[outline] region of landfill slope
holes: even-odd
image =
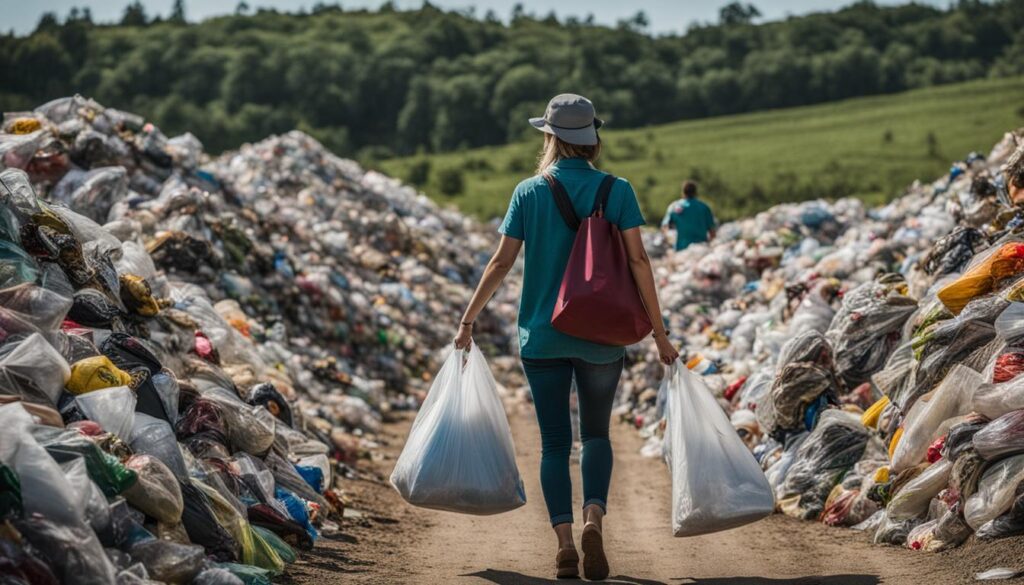
[[[872,210],[854,198],[780,205],[744,220],[721,225],[715,241],[672,252],[661,234],[649,234],[666,321],[690,368],[728,414],[734,427],[766,474],[777,512],[794,518],[856,529],[876,544],[897,545],[924,552],[942,552],[969,542],[978,549],[1024,534],[1024,290],[1024,129],[1009,133],[987,154],[973,153],[953,163],[948,174],[930,183],[916,182],[890,204]],[[647,439],[642,452],[653,459],[665,456],[666,429],[683,423],[670,413],[663,421],[668,393],[679,390],[662,382],[662,368],[648,345],[629,348],[631,363],[617,412]],[[671,466],[684,450],[672,448],[666,457]]]
[[[452,210],[441,209],[413,189],[338,157],[301,131],[273,137],[212,159],[192,134],[169,138],[141,117],[76,96],[48,102],[32,111],[5,113],[0,131],[0,465],[0,557],[0,575],[17,583],[268,583],[325,537],[343,537],[352,527],[346,513],[349,484],[360,474],[359,463],[379,449],[376,437],[388,412],[418,407],[495,239],[494,231]],[[508,354],[513,310],[514,285],[480,319],[478,342],[492,353]]]

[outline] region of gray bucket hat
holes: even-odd
[[[595,109],[591,101],[584,97],[574,94],[560,94],[551,99],[547,107],[544,117],[529,119],[532,126],[546,133],[551,134],[570,144],[581,145],[596,145],[598,141],[597,129],[603,125],[603,121],[595,117]]]

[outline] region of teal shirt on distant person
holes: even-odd
[[[524,241],[525,261],[518,324],[521,357],[534,359],[575,358],[597,364],[610,363],[623,357],[625,348],[594,343],[559,332],[550,325],[551,317],[576,233],[568,228],[558,211],[549,187],[543,177],[538,175],[521,182],[514,190],[507,213],[499,229],[500,234]],[[591,214],[598,187],[606,174],[594,168],[585,159],[561,159],[551,168],[550,173],[564,185],[578,215],[581,219]],[[612,186],[605,217],[624,231],[645,224],[634,190],[627,180],[619,178]]]
[[[668,206],[662,224],[663,228],[672,225],[676,228],[677,236],[675,250],[682,250],[693,244],[708,241],[709,232],[716,227],[716,221],[710,207],[696,197],[679,199]]]

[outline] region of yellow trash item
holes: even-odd
[[[149,283],[143,278],[136,275],[126,274],[120,276],[121,291],[120,296],[126,307],[140,315],[149,317],[157,315],[160,310],[159,304],[153,295]]]
[[[81,360],[71,366],[71,374],[66,386],[69,391],[76,395],[107,388],[123,386],[129,386],[132,381],[131,375],[115,366],[107,357],[102,355]]]
[[[886,407],[890,402],[888,396],[883,396],[882,398],[870,406],[861,416],[861,421],[864,426],[870,428],[876,428],[881,414]]]
[[[893,436],[889,446],[889,456],[891,460],[895,452],[897,446],[903,434],[904,429],[901,427],[896,430]]]
[[[799,506],[801,498],[800,493],[786,498],[778,499],[776,503],[777,510],[788,516],[796,518],[803,519],[803,511]]]
[[[1005,244],[959,278],[940,289],[937,296],[952,313],[959,314],[970,301],[991,292],[998,282],[1004,279],[1024,272],[1024,243],[1013,242]]]
[[[39,120],[35,118],[24,117],[14,120],[11,126],[10,131],[11,134],[29,134],[41,129],[41,124]]]
[[[889,466],[884,466],[877,469],[873,478],[874,482],[878,484],[885,483],[889,481]]]

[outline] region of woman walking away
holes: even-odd
[[[596,580],[607,578],[610,569],[603,549],[602,520],[607,511],[607,499],[613,460],[608,431],[613,400],[623,367],[624,348],[592,342],[557,331],[550,321],[576,234],[566,226],[551,187],[563,186],[578,218],[590,215],[598,190],[608,175],[593,167],[602,149],[598,131],[602,124],[589,100],[574,94],[561,94],[550,100],[544,117],[531,119],[529,123],[546,134],[536,175],[521,182],[513,192],[507,214],[499,229],[502,237],[467,308],[454,343],[459,349],[470,346],[474,321],[508,273],[525,241],[526,251],[518,325],[522,363],[534,399],[542,442],[541,481],[543,494],[558,543],[556,559],[557,577],[578,578],[579,560],[572,534],[573,514],[569,459],[573,439],[569,405],[572,380],[576,380],[582,441],[583,513],[584,524],[581,541],[585,577]],[[645,224],[631,183],[620,178],[613,181],[602,216],[620,229],[631,273],[653,329],[653,337],[663,363],[670,364],[679,357],[664,328],[651,266],[642,242],[639,226]],[[595,324],[615,319],[615,315],[593,314]]]

